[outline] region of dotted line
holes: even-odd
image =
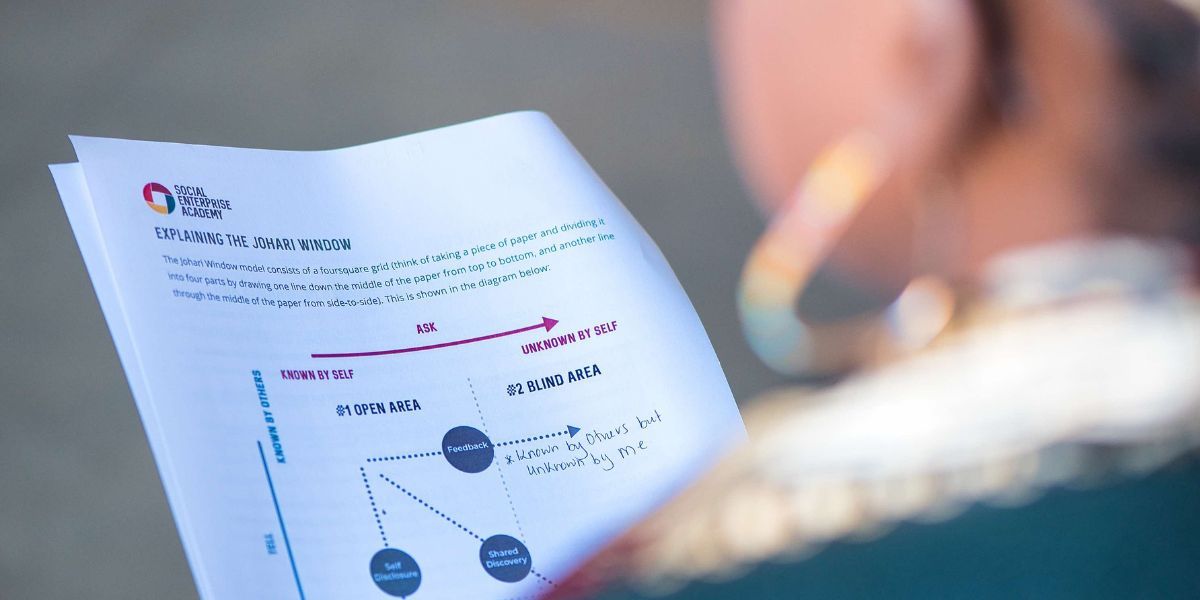
[[[521,528],[520,522],[505,479],[498,463],[497,464],[497,471],[500,475],[502,483],[516,523],[519,535],[524,539],[524,534]],[[474,403],[480,418],[481,425],[485,434],[487,433],[486,426],[486,421],[483,416],[476,393],[474,389],[472,380],[468,377],[467,379]],[[567,433],[565,430],[556,434],[551,434],[535,437],[526,438],[524,441],[531,441],[535,439],[543,439]],[[555,585],[552,581],[542,575],[535,570],[531,569],[531,572],[549,585]],[[494,444],[494,446],[502,446],[520,442],[507,442],[500,444]]]
[[[557,437],[560,436],[567,435],[568,431],[564,430],[559,432],[534,436],[495,444],[496,447],[500,447],[524,443]]]
[[[475,392],[473,388],[473,381],[468,377],[467,380],[477,412],[480,418],[481,426],[485,434],[487,434],[486,422],[484,418]]]
[[[522,539],[525,538],[515,506],[513,502],[502,471],[498,461],[496,463],[496,469],[500,476],[501,481],[517,527],[518,532]],[[472,380],[468,377],[467,379],[474,403],[480,418],[481,425],[484,429],[486,435],[486,423],[484,418],[474,389]],[[494,444],[494,446],[499,446],[503,444]]]
[[[504,497],[509,499],[509,508],[512,509],[512,521],[517,522],[517,534],[521,534],[521,539],[524,539],[524,533],[521,529],[521,517],[517,517],[517,508],[516,504],[512,504],[512,495],[509,491],[509,482],[504,480],[504,472],[500,468],[500,464],[497,460],[496,467],[496,472],[500,474],[500,485],[504,486]],[[479,414],[479,423],[484,429],[484,433],[487,433],[487,423],[484,419],[484,410],[479,408],[479,396],[475,396],[475,385],[469,377],[467,379],[467,385],[470,390],[470,400],[475,400],[475,412]],[[493,444],[493,446],[498,446],[504,444]]]
[[[525,539],[525,535],[523,532],[517,512],[506,482],[502,469],[497,460],[496,469],[499,475],[511,510],[517,527],[518,532],[522,539]]]
[[[557,586],[553,581],[539,573],[536,569],[531,569],[531,572],[546,583],[552,586]]]
[[[379,474],[379,477],[386,481],[404,493],[417,502],[479,541],[483,543],[484,539],[455,520],[429,504],[422,499],[416,496],[383,474]]]
[[[531,568],[531,573],[541,579],[543,582],[552,587],[557,587],[557,585],[547,578],[539,573],[534,569]],[[533,596],[524,596],[508,598],[507,600],[538,600],[544,596],[539,595],[535,595]]]
[[[439,456],[443,455],[442,451],[431,451],[433,452],[415,453],[404,455],[398,455],[368,458],[366,462],[383,462],[401,460],[406,460],[416,458]]]
[[[367,475],[364,468],[360,466],[360,471],[364,485],[366,489],[373,513],[385,548],[388,547],[388,541],[379,513],[378,508],[371,489]]]

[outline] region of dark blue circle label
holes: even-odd
[[[528,575],[532,568],[531,558],[528,550],[524,544],[515,538],[507,535],[494,535],[483,542],[480,551],[480,560],[483,567],[488,574],[498,580],[510,583],[520,581]]]
[[[376,553],[370,561],[370,570],[374,582],[382,591],[392,596],[404,597],[412,594],[419,588],[421,581],[421,572],[415,560],[408,554],[400,550],[392,548],[385,548]]]
[[[461,471],[469,473],[478,473],[487,469],[493,461],[495,452],[491,440],[480,430],[467,426],[458,426],[448,431],[443,438],[442,443],[443,455],[452,466]]]

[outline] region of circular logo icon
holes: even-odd
[[[160,214],[166,215],[171,213],[175,210],[176,204],[175,199],[167,188],[161,184],[154,182],[150,182],[145,185],[143,189],[143,197],[147,205],[151,209]]]
[[[373,580],[380,589],[391,596],[404,597],[411,595],[420,587],[422,576],[419,566],[410,555],[400,550],[392,548],[386,548],[377,552],[370,561],[370,571]]]
[[[452,466],[461,471],[468,473],[478,473],[487,469],[492,463],[494,459],[494,448],[490,439],[482,432],[477,429],[467,426],[458,426],[448,431],[443,438],[442,447],[443,455]]]
[[[488,574],[501,581],[510,583],[520,581],[530,573],[532,568],[530,553],[524,544],[511,536],[500,534],[491,537],[484,541],[479,552],[480,560],[483,567]]]

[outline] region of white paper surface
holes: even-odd
[[[73,137],[80,164],[53,166],[52,171],[129,379],[200,593],[205,598],[517,598],[541,594],[577,562],[685,483],[744,431],[735,404],[700,321],[656,247],[544,114],[516,113],[334,152],[285,152]]]

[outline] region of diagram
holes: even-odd
[[[474,539],[479,545],[477,560],[484,573],[499,581],[513,584],[534,576],[548,587],[555,583],[534,567],[534,560],[526,541],[510,532],[480,532],[458,516],[446,513],[409,486],[401,476],[384,473],[375,468],[381,463],[401,464],[415,459],[442,458],[448,467],[470,475],[479,475],[494,469],[500,479],[515,520],[517,517],[503,472],[496,463],[496,448],[538,442],[560,437],[573,438],[581,429],[570,424],[560,430],[495,442],[482,429],[467,425],[458,425],[445,432],[438,449],[386,456],[369,457],[359,471],[373,517],[384,546],[372,556],[369,567],[372,580],[385,594],[403,598],[415,595],[421,587],[422,575],[418,560],[407,550],[393,545],[386,532],[382,517],[383,503],[399,500],[430,512],[445,522],[448,527]],[[479,411],[480,425],[487,428]]]
[[[406,428],[398,439],[381,428],[372,429],[372,440],[403,439],[403,445],[384,455],[358,454],[380,450],[373,446],[345,455],[325,468],[332,478],[354,487],[362,503],[349,506],[347,518],[360,524],[373,523],[373,530],[361,529],[352,554],[338,547],[339,577],[356,577],[356,587],[368,585],[360,577],[369,576],[373,587],[386,596],[432,600],[461,597],[463,590],[503,600],[529,600],[557,585],[552,578],[577,550],[563,545],[566,530],[577,537],[595,521],[582,522],[564,506],[589,503],[613,519],[625,518],[635,510],[611,494],[616,485],[593,485],[588,496],[545,510],[547,495],[564,494],[578,482],[619,481],[627,472],[651,474],[657,450],[653,437],[663,426],[663,411],[651,404],[617,411],[598,409],[597,403],[562,403],[552,413],[527,413],[520,421],[512,416],[532,393],[538,398],[615,398],[606,379],[630,367],[616,356],[600,362],[588,356],[543,366],[507,380],[479,374],[460,377],[461,387],[440,379],[437,394],[447,397],[435,426]],[[283,464],[283,452],[274,439],[258,446],[281,537],[299,598],[306,598],[301,575],[311,579],[308,568],[297,570],[291,542],[309,535],[303,545],[312,545],[313,530],[327,528],[329,521],[305,519],[299,534],[289,537],[267,457],[274,449],[276,461]],[[560,321],[543,316],[538,324],[431,344],[360,351],[310,354],[310,358],[366,359],[449,349],[534,331],[551,331]],[[338,419],[378,419],[383,416],[418,414],[422,408],[415,398],[338,403],[333,407]],[[614,319],[600,319],[590,326],[558,335],[569,342],[613,333],[619,324]],[[337,378],[322,375],[306,381],[333,381]],[[323,511],[337,510],[346,504],[326,504]],[[529,538],[522,524],[536,523]],[[494,407],[480,399],[505,399]],[[274,541],[268,540],[268,553],[275,554]],[[578,391],[564,396],[563,385]],[[341,492],[323,494],[326,499],[336,498]],[[352,377],[354,370],[335,371]],[[622,475],[607,475],[618,468]]]

